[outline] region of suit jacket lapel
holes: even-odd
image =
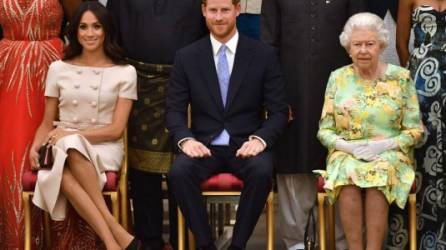
[[[234,63],[230,79],[227,101],[225,108],[227,110],[230,106],[235,97],[237,92],[242,84],[244,76],[248,70],[249,64],[251,60],[252,56],[251,49],[248,45],[244,37],[240,34],[238,43],[235,56]]]
[[[223,111],[223,103],[221,97],[220,89],[214,60],[212,46],[208,35],[208,39],[204,39],[201,47],[202,49],[200,55],[200,61],[199,59],[201,70],[204,75],[206,83],[212,96],[216,103],[219,109],[219,111]]]

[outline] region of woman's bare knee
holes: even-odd
[[[87,160],[78,150],[74,149],[68,149],[67,152],[67,161],[70,166],[81,163],[87,161]]]
[[[69,168],[65,167],[62,175],[61,188],[61,189],[64,194],[71,193],[77,188],[76,185],[76,181]]]
[[[352,185],[345,185],[347,186],[342,186],[339,195],[339,199],[342,200],[349,200],[352,202],[362,202],[362,199],[361,190],[359,187]]]

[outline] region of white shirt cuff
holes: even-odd
[[[255,135],[250,135],[248,138],[250,139],[248,140],[257,139],[263,144],[264,148],[268,147],[267,146],[266,142],[260,137]]]
[[[177,144],[179,149],[182,150],[182,143],[190,139],[195,139],[192,137],[186,137],[184,138],[180,140],[179,140]]]

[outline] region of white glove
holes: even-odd
[[[343,139],[338,138],[335,142],[335,148],[340,151],[353,155],[353,152],[360,147],[368,145],[366,141],[356,141],[350,142],[346,141]]]
[[[369,141],[367,144],[354,149],[353,154],[356,158],[361,159],[368,161],[372,161],[377,159],[378,155],[385,151],[393,149],[397,147],[397,145],[394,139],[382,139],[384,140],[373,141]]]

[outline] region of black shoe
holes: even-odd
[[[139,240],[135,237],[125,249],[126,250],[140,250],[142,245],[141,241]]]

